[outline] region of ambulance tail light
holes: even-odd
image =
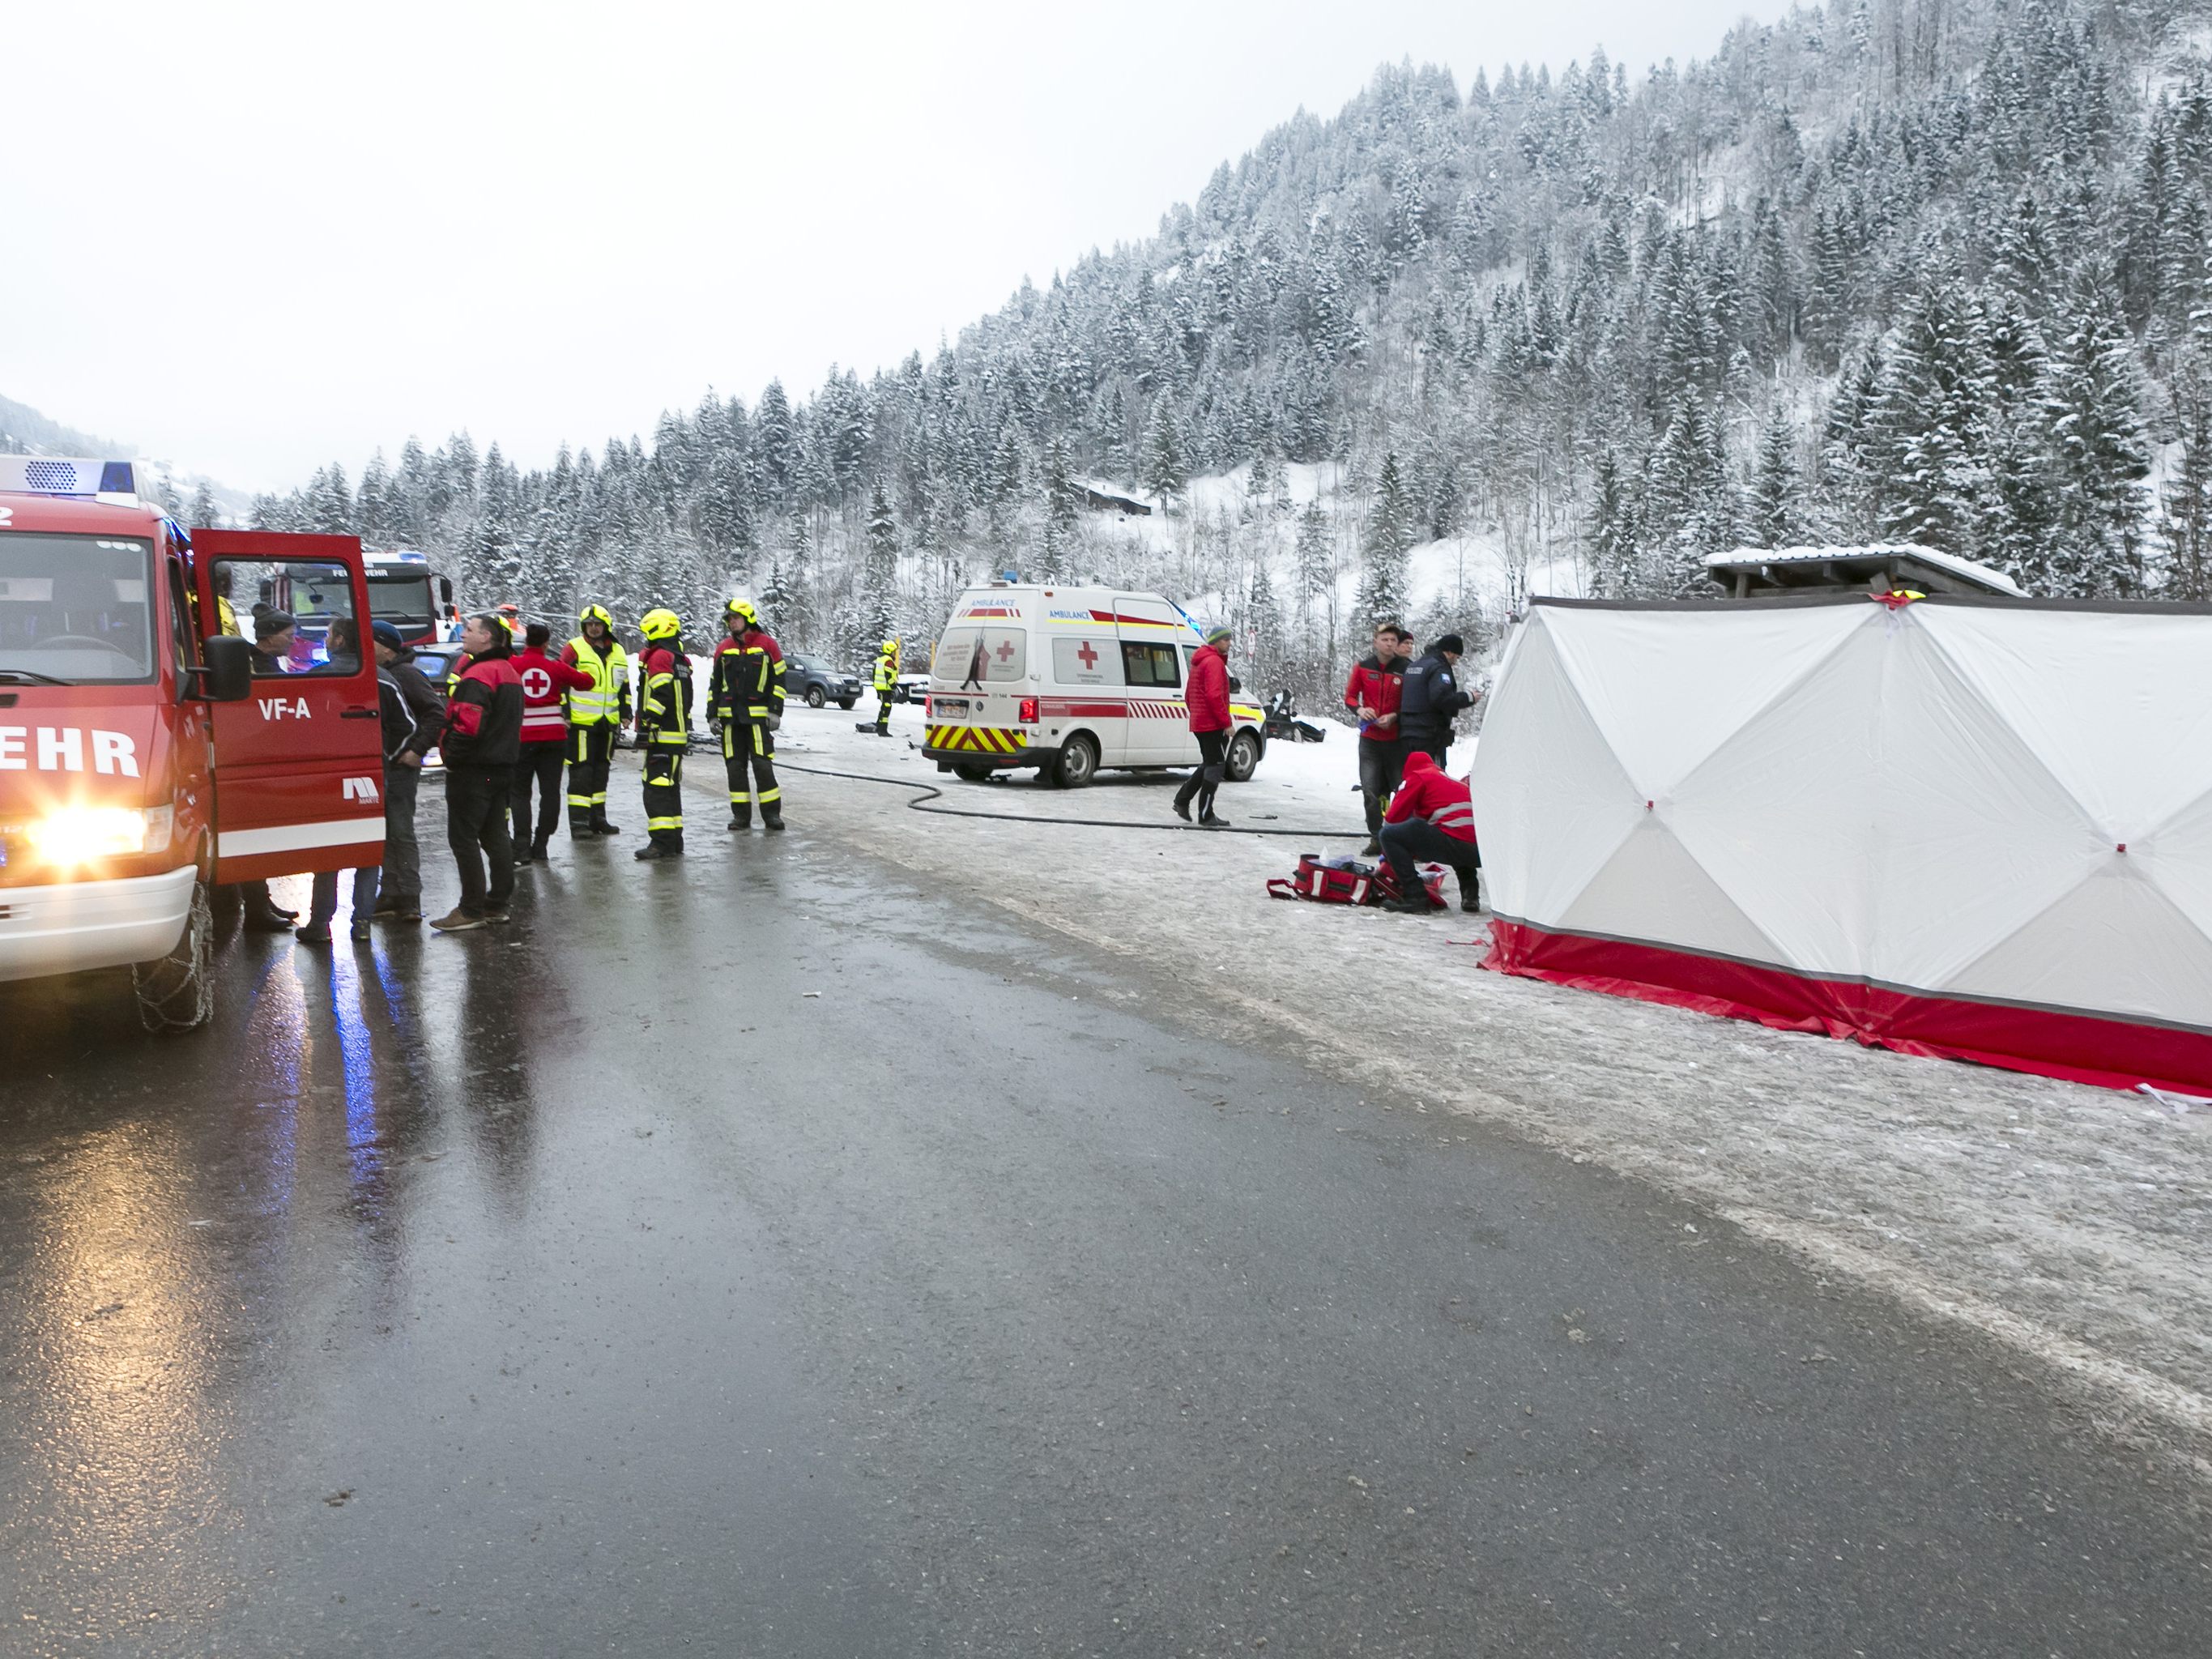
[[[1039,723],[1039,701],[1034,697],[1027,697],[1020,700],[1018,717],[1020,723],[1032,725]]]

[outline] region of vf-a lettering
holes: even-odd
[[[88,769],[104,775],[141,776],[134,738],[128,734],[97,729],[43,726],[0,726],[0,771],[27,770],[82,772]]]
[[[288,699],[279,696],[256,699],[264,719],[274,720],[287,719],[303,720],[312,718],[309,705],[306,698]]]

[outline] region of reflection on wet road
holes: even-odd
[[[215,1031],[156,1042],[108,982],[0,987],[0,1652],[28,1654],[263,1652],[923,1654],[1044,1652],[1507,1653],[1915,1651],[2212,1651],[2203,1572],[2170,1492],[2063,1421],[2051,1399],[1971,1345],[1824,1288],[1650,1194],[1491,1138],[1361,1106],[1353,1090],[1211,1041],[1174,994],[811,849],[802,830],[781,844],[711,842],[680,869],[559,842],[507,928],[455,939],[390,931],[361,951],[243,937],[228,945]]]

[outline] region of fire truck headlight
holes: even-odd
[[[60,809],[28,826],[28,840],[38,856],[46,863],[66,866],[110,857],[158,853],[167,848],[173,829],[173,808],[166,805],[156,808],[79,807]]]

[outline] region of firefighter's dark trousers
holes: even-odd
[[[764,822],[774,823],[780,819],[781,797],[774,767],[774,736],[764,717],[726,720],[722,723],[722,741],[732,823],[749,825],[753,805],[759,805]]]
[[[647,749],[643,764],[643,804],[652,841],[681,851],[684,841],[681,780],[684,751],[682,747],[654,744]]]
[[[586,834],[592,823],[605,821],[611,756],[617,730],[615,721],[604,720],[592,724],[571,726],[567,748],[568,766],[567,800],[571,836]]]
[[[519,849],[548,840],[559,823],[562,771],[567,747],[560,739],[522,744],[514,771],[512,839]],[[533,783],[539,799],[534,831],[532,827],[531,805]]]
[[[888,735],[893,698],[893,693],[889,689],[878,689],[879,705],[875,723],[875,729],[878,734]]]

